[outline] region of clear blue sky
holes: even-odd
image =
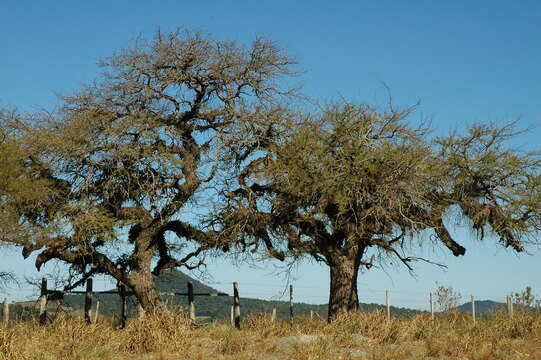
[[[159,28],[163,33],[179,27],[208,32],[220,39],[247,42],[260,35],[276,41],[299,61],[303,75],[298,78],[308,95],[328,101],[343,96],[349,99],[378,104],[386,103],[385,83],[390,88],[396,104],[411,104],[418,101],[422,104],[417,116],[429,116],[436,131],[443,132],[480,121],[505,121],[519,118],[521,126],[535,128],[515,146],[539,149],[541,133],[541,2],[537,0],[417,1],[210,1],[64,1],[3,0],[0,4],[0,104],[27,110],[52,107],[56,103],[55,92],[68,93],[98,76],[97,60],[125,47],[139,34],[150,36]],[[532,285],[535,293],[541,295],[541,252],[531,247],[529,255],[516,255],[489,242],[481,244],[475,241],[469,232],[457,229],[457,236],[468,249],[466,257],[454,258],[443,250],[427,251],[426,255],[449,265],[446,272],[427,264],[419,264],[415,279],[401,268],[373,269],[359,278],[360,301],[383,302],[385,288],[392,291],[393,303],[401,306],[426,307],[426,294],[438,282],[456,287],[465,295],[504,301],[506,293]],[[222,261],[215,261],[207,267],[218,288],[226,290],[230,281],[239,280],[243,295],[266,298],[278,295],[285,287],[285,279],[272,274],[272,264],[262,264],[261,269],[237,268]],[[323,304],[327,300],[328,272],[326,268],[312,264],[302,264],[293,274],[296,300]],[[0,268],[11,268],[20,275],[33,275],[33,263],[19,260],[19,252],[0,256]],[[12,296],[23,296],[29,292],[25,289],[9,291]]]

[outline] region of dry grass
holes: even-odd
[[[143,319],[130,321],[124,330],[116,329],[107,320],[87,326],[81,319],[61,317],[42,327],[34,322],[23,322],[12,324],[8,329],[0,328],[0,360],[35,359],[149,359],[277,359],[352,359],[364,352],[366,359],[464,359],[476,360],[503,359],[541,359],[541,314],[518,313],[510,320],[505,313],[498,313],[486,318],[479,319],[474,327],[469,316],[458,314],[438,317],[434,323],[426,316],[418,316],[408,320],[398,319],[387,320],[382,312],[349,314],[330,325],[323,321],[297,318],[293,326],[286,322],[271,322],[269,317],[263,316],[246,319],[243,323],[243,329],[239,332],[226,324],[216,323],[206,326],[192,326],[182,314],[162,313]],[[314,335],[311,342],[297,342],[288,337],[304,334]],[[369,339],[364,342],[361,335]]]

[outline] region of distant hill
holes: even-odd
[[[504,310],[508,307],[506,304],[489,300],[476,300],[475,303],[476,310],[476,314],[481,316],[488,315],[498,310]],[[472,309],[471,301],[458,306],[457,310],[460,312],[467,313],[471,313]]]
[[[195,293],[215,293],[219,291],[177,270],[169,270],[161,273],[155,280],[156,286],[159,292],[187,292],[187,282],[192,281]],[[230,311],[233,301],[232,297],[221,297],[195,296],[196,315],[209,318],[211,320],[228,320],[230,316]],[[289,301],[271,301],[242,297],[242,287],[240,293],[242,318],[255,314],[270,313],[276,307],[277,319],[287,319],[289,315]],[[121,304],[119,296],[115,294],[94,294],[94,308],[96,300],[100,301],[100,314],[107,316],[112,316],[119,313]],[[301,303],[294,303],[294,316],[309,316],[312,310],[325,320],[327,316],[327,304],[318,305]],[[77,312],[81,312],[84,306],[84,294],[65,294],[62,306],[65,309],[71,309]],[[168,307],[181,306],[187,310],[188,300],[186,296],[164,296],[163,299]],[[391,307],[392,316],[409,317],[421,313],[421,311],[403,308]],[[128,299],[128,316],[132,317],[136,316],[136,298],[131,295]],[[377,304],[361,304],[361,311],[369,312],[378,309],[384,310],[384,306]]]

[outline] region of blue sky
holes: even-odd
[[[420,101],[421,105],[414,118],[429,117],[437,134],[481,121],[506,121],[518,119],[521,127],[533,127],[532,131],[516,142],[514,146],[531,149],[539,148],[541,133],[541,2],[532,0],[510,1],[315,1],[153,1],[55,1],[3,0],[0,5],[0,104],[27,110],[50,108],[57,102],[55,93],[68,93],[98,76],[97,60],[128,46],[137,35],[152,36],[158,28],[167,33],[178,27],[208,32],[216,38],[246,43],[258,35],[274,40],[300,62],[298,68],[303,73],[294,80],[304,84],[304,93],[326,102],[341,97],[356,101],[382,105],[387,102],[387,85],[397,105],[407,105]],[[465,295],[504,301],[506,293],[530,286],[541,296],[541,251],[532,247],[529,255],[516,255],[489,242],[478,243],[468,231],[456,229],[456,235],[469,250],[465,257],[455,258],[440,249],[425,249],[425,255],[449,265],[447,272],[426,264],[418,264],[415,279],[401,268],[373,269],[359,278],[360,301],[383,302],[385,289],[391,290],[394,304],[419,308],[426,307],[428,292],[435,287],[436,281],[456,288]],[[236,267],[223,261],[214,261],[207,267],[218,288],[226,290],[232,280],[239,281],[246,296],[265,297],[278,296],[285,287],[285,279],[272,273],[273,264],[261,264],[259,269]],[[328,270],[318,265],[307,263],[299,266],[293,274],[296,300],[324,304],[328,295]],[[20,261],[18,251],[0,255],[1,268],[11,267],[19,274],[33,275],[33,263]],[[29,291],[10,289],[11,296],[24,296]]]

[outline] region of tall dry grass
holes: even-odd
[[[541,359],[541,313],[517,312],[511,320],[505,313],[498,313],[478,319],[474,326],[470,316],[462,314],[439,315],[434,323],[426,314],[409,319],[392,319],[388,321],[382,312],[349,314],[330,324],[319,319],[297,318],[292,326],[287,322],[272,322],[269,316],[256,316],[244,320],[240,331],[231,328],[229,324],[217,323],[201,326],[190,323],[182,313],[161,312],[152,316],[130,321],[125,329],[119,329],[105,319],[96,324],[86,325],[82,319],[60,316],[43,327],[34,322],[22,322],[11,324],[9,328],[0,328],[0,360],[49,359],[263,359],[352,359],[364,354],[366,359],[457,359],[488,360]],[[299,343],[288,337],[303,334],[316,335],[311,342]]]

